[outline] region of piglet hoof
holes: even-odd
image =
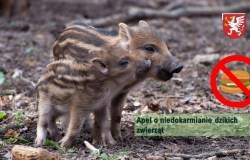
[[[91,139],[92,139],[92,144],[97,144],[97,145],[102,143],[102,136],[101,131],[99,127],[96,126],[98,125],[94,125],[94,126]]]
[[[114,127],[111,128],[112,137],[117,141],[122,141],[123,139],[122,138],[120,125],[116,124],[113,124]]]
[[[58,135],[52,136],[51,137],[52,140],[56,142],[60,141],[62,138],[62,137],[59,133]]]
[[[113,136],[116,141],[122,142],[123,140],[121,135],[115,135],[117,136]]]
[[[40,138],[38,136],[35,140],[35,142],[34,146],[37,147],[41,146],[45,144],[46,139]]]
[[[107,142],[108,144],[113,145],[117,144],[115,140],[113,138]]]
[[[45,144],[46,140],[47,131],[45,127],[42,127],[38,126],[37,131],[37,135],[35,141],[35,146],[41,146]]]
[[[59,143],[61,147],[69,148],[70,147],[72,142],[68,140],[68,139],[64,137],[64,138],[61,139],[58,143]]]
[[[102,143],[102,139],[101,138],[93,137],[92,140],[92,144],[98,145]]]
[[[107,139],[103,141],[104,146],[110,145],[114,145],[117,144],[115,140],[111,137],[112,138]]]

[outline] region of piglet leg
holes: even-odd
[[[99,125],[95,119],[93,126],[92,135],[92,143],[95,144],[100,144],[102,139],[101,129]]]
[[[72,106],[71,108],[70,115],[70,119],[69,126],[67,130],[66,134],[59,142],[61,145],[61,147],[69,147],[73,141],[77,136],[81,129],[84,122],[86,118],[86,113],[79,108]]]
[[[46,140],[47,133],[47,129],[49,122],[48,120],[50,120],[52,115],[52,107],[50,102],[46,100],[45,100],[38,102],[38,107],[39,111],[38,114],[39,117],[37,127],[37,136],[35,140],[35,144],[36,146],[40,146],[44,145],[44,144]],[[56,127],[55,129],[57,129]]]
[[[124,92],[117,95],[117,96],[112,99],[111,108],[110,107],[111,124],[111,132],[114,139],[117,140],[122,141],[121,128],[121,120],[123,108],[126,101],[126,97],[128,93],[126,92]]]
[[[109,122],[108,114],[107,110],[107,106],[106,105],[101,108],[95,111],[94,113],[95,119],[95,123],[96,121],[99,125],[102,132],[103,138],[103,143],[104,145],[109,144],[114,145],[112,144],[116,144],[115,140],[113,139],[110,131]]]

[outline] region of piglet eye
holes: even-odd
[[[119,61],[118,64],[119,66],[124,68],[128,66],[129,62],[128,59],[123,59]]]
[[[151,53],[155,52],[155,50],[153,46],[151,45],[147,45],[145,48],[145,50]]]

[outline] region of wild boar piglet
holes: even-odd
[[[152,61],[151,69],[147,73],[147,75],[143,78],[132,83],[124,87],[111,101],[110,109],[111,125],[111,132],[114,139],[118,140],[122,140],[120,123],[121,121],[123,108],[126,101],[126,97],[131,89],[147,78],[154,78],[161,81],[166,81],[171,79],[173,75],[180,72],[183,67],[170,52],[161,34],[159,33],[145,21],[141,20],[137,26],[129,26],[123,23],[119,23],[119,32],[111,32],[102,28],[97,28],[83,23],[77,22],[67,27],[57,38],[53,46],[53,50],[54,60],[65,59],[81,59],[88,60],[94,57],[98,57],[100,54],[88,54],[89,50],[106,48],[112,46],[113,48],[121,51],[125,50],[132,54],[133,54],[142,59],[148,59]],[[94,123],[93,132],[93,142],[98,143],[102,141],[98,138],[101,133],[100,128],[97,123]]]
[[[99,124],[103,136],[102,139],[104,144],[115,144],[115,140],[111,136],[107,111],[107,105],[115,95],[127,85],[145,76],[151,65],[151,61],[137,58],[135,55],[118,52],[112,49],[113,50],[97,51],[90,51],[90,54],[98,54],[99,56],[91,59],[90,61],[84,61],[80,59],[66,59],[53,62],[46,67],[45,71],[40,78],[37,85],[38,103],[38,110],[39,116],[37,128],[37,136],[35,141],[36,145],[43,145],[46,140],[47,130],[53,140],[58,141],[63,146],[70,146],[72,142],[77,136],[85,119],[90,113],[94,113],[95,121]],[[66,134],[62,139],[57,127],[55,120],[60,116],[66,115],[70,114],[69,124]]]

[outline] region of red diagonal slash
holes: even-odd
[[[222,67],[221,65],[221,70],[236,84],[249,98],[250,96],[250,92],[246,86],[233,74],[232,74],[230,70],[223,65]]]
[[[225,64],[229,63],[233,61],[238,61],[243,62],[248,65],[250,66],[250,58],[242,55],[232,55],[227,57],[226,57],[221,60],[215,65],[210,78],[210,83],[211,89],[217,99],[224,104],[230,107],[239,108],[249,106],[250,102],[250,90],[248,90],[246,86],[244,86],[242,82],[233,74],[231,72],[228,68],[225,67]],[[248,98],[242,101],[231,101],[225,98],[219,91],[216,84],[217,74],[218,74],[221,69],[238,87],[248,96]]]

